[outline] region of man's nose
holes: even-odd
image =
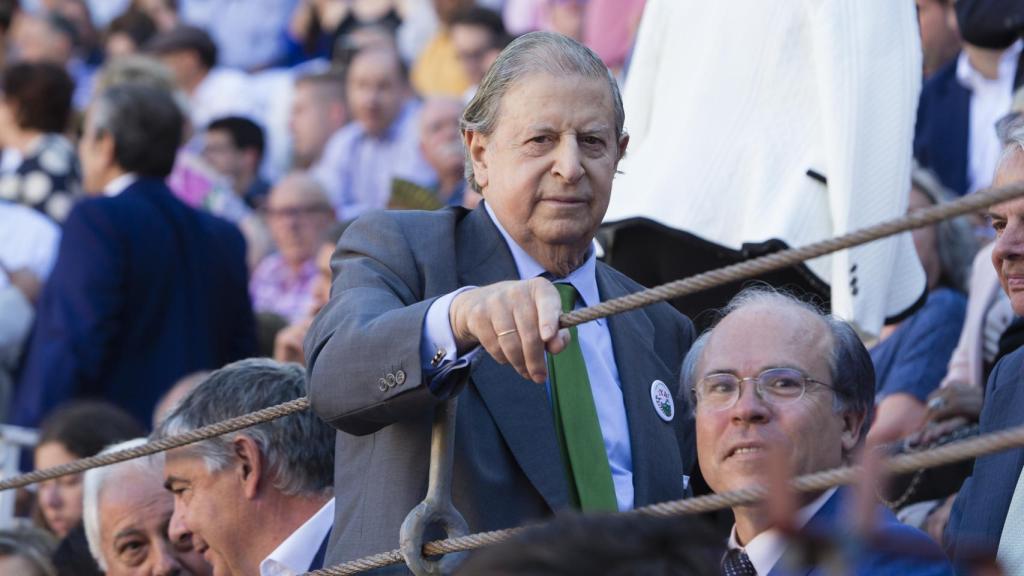
[[[1024,221],[1017,221],[1015,222],[1008,222],[1003,231],[995,241],[993,249],[993,259],[997,261],[1006,260],[1015,260],[1024,258]]]
[[[739,391],[739,396],[734,406],[730,409],[732,419],[737,422],[754,423],[764,423],[771,419],[771,409],[767,402],[757,393],[755,383],[751,381],[740,382]]]
[[[185,520],[185,511],[182,505],[175,503],[171,518],[168,527],[168,537],[171,542],[179,545],[188,542],[191,546],[192,534]]]
[[[566,137],[561,139],[557,149],[554,165],[552,169],[552,173],[560,177],[570,184],[574,184],[580,180],[584,174],[580,149],[578,144],[575,138]]]

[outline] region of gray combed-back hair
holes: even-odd
[[[521,36],[509,44],[500,54],[482,80],[476,93],[463,112],[460,125],[462,131],[490,135],[496,127],[502,99],[512,86],[527,76],[538,73],[545,73],[558,77],[575,76],[606,80],[609,84],[612,96],[615,116],[616,142],[620,140],[624,132],[624,110],[621,95],[616,81],[601,59],[592,50],[570,38],[560,34],[549,32],[531,32]],[[475,179],[472,164],[467,150],[465,173],[467,181],[475,191],[480,192],[480,188]]]
[[[335,431],[311,411],[307,410],[185,447],[202,457],[210,473],[222,470],[236,459],[232,446],[233,440],[242,434],[254,440],[266,460],[272,485],[281,493],[292,496],[316,497],[328,493],[333,484],[334,444]],[[253,358],[235,362],[215,371],[181,400],[156,431],[155,436],[161,438],[188,432],[201,427],[293,400],[306,395],[306,370],[298,364],[277,362],[266,358]]]
[[[827,326],[832,337],[832,346],[828,360],[832,385],[835,393],[834,412],[839,413],[855,413],[864,415],[864,422],[860,430],[862,442],[870,427],[873,413],[876,378],[873,364],[869,353],[852,327],[840,319],[824,312],[814,305],[766,285],[759,285],[743,289],[721,310],[716,325],[729,314],[752,305],[765,305],[774,308],[789,306],[804,310],[814,315]],[[691,347],[682,365],[680,394],[689,394],[697,382],[697,368],[706,344],[714,330],[714,326],[701,334]]]

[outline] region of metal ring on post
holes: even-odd
[[[438,576],[454,572],[465,553],[449,554],[437,560],[428,560],[423,555],[423,547],[426,529],[432,525],[440,525],[445,531],[448,538],[463,536],[469,534],[468,525],[454,506],[451,497],[451,484],[454,460],[454,433],[457,398],[452,398],[437,407],[432,427],[431,454],[427,493],[425,499],[410,511],[400,528],[400,550],[407,566],[417,576]]]

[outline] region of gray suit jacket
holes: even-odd
[[[329,565],[397,547],[401,520],[426,494],[431,414],[439,401],[427,387],[421,375],[420,341],[426,310],[436,298],[465,285],[481,286],[518,278],[515,263],[501,235],[482,206],[472,212],[454,208],[435,212],[379,212],[367,214],[352,224],[340,242],[333,261],[334,278],[331,301],[318,316],[306,339],[312,405],[317,414],[337,428],[335,492],[337,512],[328,558]],[[463,380],[457,415],[453,491],[455,505],[465,517],[471,531],[494,530],[538,520],[569,506],[568,486],[557,443],[550,403],[545,387],[523,379],[510,366],[500,365],[483,352],[458,377]],[[678,368],[693,339],[692,323],[666,303],[610,317],[609,324],[629,422],[636,506],[678,498],[684,495],[683,473],[688,473],[694,461],[692,422],[686,394],[678,394]],[[606,300],[639,290],[640,286],[599,262],[596,276],[601,297]],[[677,397],[676,416],[670,423],[657,417],[649,391],[654,380],[663,380]]]

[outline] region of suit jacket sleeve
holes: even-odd
[[[35,426],[51,408],[86,391],[80,389],[99,382],[118,333],[118,319],[123,313],[124,245],[117,232],[109,211],[101,201],[86,201],[76,207],[66,221],[55,268],[45,288],[37,313],[37,320],[24,372],[16,395],[13,418],[15,424]]]
[[[335,279],[330,302],[316,318],[305,341],[312,407],[319,416],[340,430],[353,434],[369,434],[391,423],[423,414],[439,401],[426,386],[422,372],[420,346],[423,324],[428,308],[435,298],[426,298],[423,265],[417,261],[411,242],[452,255],[454,250],[445,251],[445,240],[432,237],[428,230],[414,239],[407,237],[398,217],[385,211],[366,214],[354,223],[342,238],[332,261]]]

